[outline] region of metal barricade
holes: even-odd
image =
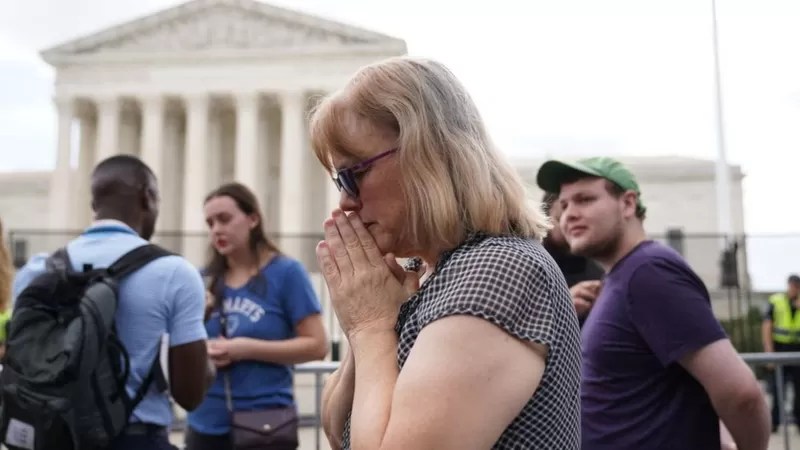
[[[744,353],[740,354],[743,360],[753,368],[771,365],[775,365],[775,380],[778,399],[771,400],[780,402],[779,415],[782,427],[783,449],[791,450],[791,442],[789,434],[789,424],[787,423],[784,405],[786,396],[784,386],[784,367],[791,365],[800,365],[800,352],[782,352],[780,353]],[[314,424],[315,428],[315,449],[320,450],[321,434],[321,399],[323,376],[336,370],[339,364],[338,362],[312,362],[296,366],[296,373],[314,374],[315,392]]]
[[[336,370],[339,366],[339,362],[312,362],[301,364],[295,366],[295,372],[299,373],[314,374],[314,380],[315,402],[314,410],[315,442],[315,449],[320,450],[321,444],[321,406],[322,386],[323,376]]]
[[[800,352],[776,352],[774,353],[744,353],[740,354],[741,358],[752,367],[757,367],[773,365],[775,373],[774,380],[770,381],[775,383],[777,398],[772,399],[773,402],[778,402],[779,421],[782,426],[783,448],[786,450],[791,450],[791,442],[789,432],[789,424],[786,420],[785,403],[784,374],[784,366],[800,366]],[[800,395],[800,392],[795,392],[794,395]],[[800,420],[797,416],[794,420]]]

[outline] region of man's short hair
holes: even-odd
[[[149,177],[155,178],[155,174],[142,160],[134,155],[116,155],[105,159],[96,165],[92,173],[92,175],[107,171],[115,171],[124,172],[128,171],[138,179],[145,180]]]
[[[114,199],[122,196],[126,197],[135,196],[142,192],[146,192],[153,195],[157,195],[156,179],[154,173],[145,163],[135,156],[129,155],[115,155],[104,160],[97,164],[92,173],[91,192],[92,202],[103,202],[107,199]]]

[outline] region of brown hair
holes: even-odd
[[[550,226],[539,204],[533,204],[519,175],[496,149],[486,130],[478,109],[458,79],[441,63],[425,59],[397,57],[362,68],[341,91],[334,93],[320,102],[313,113],[310,124],[311,143],[317,157],[328,171],[332,171],[331,154],[353,155],[347,136],[346,125],[351,118],[366,119],[369,125],[398,132],[398,159],[404,182],[402,188],[408,208],[408,239],[419,247],[456,247],[469,232],[479,231],[497,235],[512,235],[542,239]]]
[[[8,308],[11,302],[12,290],[12,286],[14,271],[13,264],[8,247],[6,245],[2,220],[0,220],[0,312],[5,312]]]
[[[257,261],[263,251],[281,252],[267,235],[264,226],[263,215],[261,211],[255,194],[246,186],[237,182],[231,182],[223,185],[213,190],[205,197],[204,204],[213,198],[225,196],[231,198],[242,212],[248,215],[256,214],[260,222],[251,229],[248,241],[250,250]],[[227,258],[219,253],[213,246],[209,244],[208,261],[205,268],[204,275],[210,279],[209,287],[218,299],[220,298],[221,281],[228,268]]]

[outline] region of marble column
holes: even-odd
[[[118,144],[118,153],[131,155],[140,156],[142,124],[139,112],[135,106],[128,103],[121,106],[119,117]]]
[[[164,100],[160,95],[139,98],[141,113],[141,129],[139,155],[143,162],[149,166],[157,181],[162,205],[164,196],[162,182],[164,171],[164,131],[165,127],[164,114]],[[158,232],[164,220],[160,214],[155,225]],[[154,238],[160,245],[165,244],[157,233]]]
[[[178,111],[165,109],[163,140],[164,145],[161,157],[162,167],[160,173],[164,174],[159,181],[162,201],[159,216],[159,230],[174,232],[180,230],[182,226],[181,222],[183,199],[183,186],[185,174],[184,168],[184,119]],[[172,238],[170,249],[179,250],[181,244],[179,240]]]
[[[163,172],[164,132],[164,99],[158,96],[144,98],[140,100],[142,113],[142,131],[140,155],[142,160],[149,166],[159,181],[161,180]]]
[[[209,112],[208,139],[206,147],[207,157],[206,161],[208,170],[206,181],[206,191],[220,185],[223,179],[224,165],[224,134],[225,116],[224,111],[212,108]]]
[[[303,239],[299,235],[306,227],[308,203],[306,197],[305,162],[308,156],[304,154],[305,150],[304,141],[305,125],[304,121],[305,97],[303,93],[298,91],[283,92],[280,97],[280,102],[282,111],[281,132],[281,164],[279,193],[280,197],[279,231],[281,239],[281,245],[286,253],[305,262]]]
[[[210,97],[205,94],[198,94],[193,96],[186,98],[187,122],[184,163],[184,178],[183,231],[188,233],[183,244],[183,255],[192,263],[199,266],[203,261],[203,257],[205,250],[205,239],[199,239],[204,230],[203,199],[208,188],[209,158],[208,146],[209,134],[209,115]]]
[[[98,122],[97,142],[95,152],[96,162],[99,162],[120,152],[119,143],[120,102],[118,98],[113,97],[102,98],[97,100]]]
[[[270,233],[274,236],[279,229],[280,221],[280,187],[281,177],[280,173],[281,131],[281,112],[279,102],[272,102],[265,108],[261,119],[259,145],[260,164],[263,168],[261,173],[263,177],[260,187],[262,195],[266,226]]]
[[[339,191],[336,185],[332,180],[330,175],[326,172],[324,172],[323,176],[327,177],[327,185],[325,188],[326,197],[325,214],[326,219],[333,210],[339,207],[341,199],[343,194]],[[320,233],[322,233],[322,223],[320,223],[319,226]]]
[[[73,228],[70,206],[73,203],[69,200],[73,194],[71,190],[71,159],[72,125],[75,114],[75,103],[73,98],[56,97],[54,101],[57,109],[58,121],[57,152],[56,165],[50,180],[49,215],[50,228],[60,230]]]
[[[239,93],[236,97],[236,132],[235,165],[234,178],[254,191],[259,193],[258,178],[258,173],[265,169],[258,164],[259,111],[260,107],[259,96],[257,92]]]
[[[79,229],[86,228],[93,218],[93,212],[91,208],[91,176],[95,163],[95,148],[97,137],[97,127],[95,118],[87,114],[80,116],[80,144],[77,170],[74,175],[74,180],[73,185],[76,192],[74,205],[75,217],[75,227]]]

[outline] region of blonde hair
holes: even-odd
[[[528,197],[520,176],[501,155],[492,143],[476,106],[463,86],[443,64],[431,60],[406,57],[397,57],[364,67],[357,72],[344,88],[322,100],[313,111],[310,123],[311,143],[317,157],[329,172],[333,171],[331,159],[333,154],[354,155],[349,145],[345,124],[349,118],[365,119],[373,126],[398,132],[399,163],[403,176],[403,190],[409,210],[408,237],[414,244],[425,247],[440,245],[450,248],[457,246],[469,232],[483,232],[494,235],[511,235],[542,240],[551,226],[542,211],[540,203],[534,204]]]
[[[12,285],[14,273],[13,263],[8,249],[5,242],[4,231],[2,221],[0,219],[0,312],[6,312],[11,302],[12,289]]]

